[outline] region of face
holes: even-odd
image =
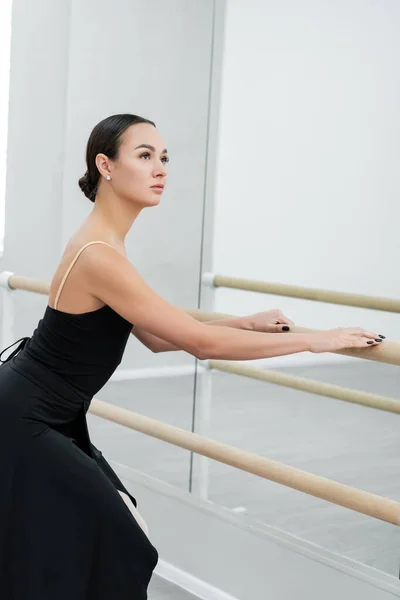
[[[111,186],[116,194],[137,204],[141,207],[152,206],[159,204],[167,179],[167,164],[169,160],[165,144],[158,130],[152,125],[145,123],[139,123],[128,128],[121,138],[118,158],[113,162],[103,155],[98,155],[98,166],[102,177],[111,176],[111,180],[106,182]]]

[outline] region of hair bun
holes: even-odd
[[[93,202],[95,201],[96,187],[91,184],[89,178],[88,174],[86,171],[85,175],[80,178],[78,182],[80,188],[87,198]]]

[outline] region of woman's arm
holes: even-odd
[[[137,339],[154,353],[158,353],[183,350],[182,349],[138,327],[134,326],[132,329],[132,333]],[[203,322],[204,325],[214,326],[216,325],[238,329],[247,329],[245,318],[239,317],[232,317],[232,318]]]
[[[238,329],[216,325],[211,327],[195,320],[183,311],[168,303],[149,287],[129,261],[109,246],[93,245],[86,250],[81,259],[87,291],[108,305],[125,319],[140,328],[201,359],[250,360],[290,354],[306,351],[321,352],[333,352],[344,348],[365,347],[368,342],[375,344],[374,339],[379,335],[357,329],[336,330],[320,333],[283,335],[279,333],[263,333]]]
[[[197,316],[200,311],[196,309],[189,309],[184,311],[193,317],[197,320],[201,320],[204,324],[213,326],[217,325],[222,326],[255,331],[273,333],[284,333],[290,330],[290,326],[294,323],[289,319],[278,309],[269,310],[250,315],[238,317],[228,317],[205,321]],[[181,350],[179,348],[137,327],[133,327],[132,334],[147,347],[152,351],[156,353]]]

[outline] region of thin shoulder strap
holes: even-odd
[[[56,309],[62,291],[66,281],[71,271],[82,252],[89,246],[95,244],[102,244],[113,248],[113,246],[102,241],[93,241],[86,244],[78,251],[64,275],[57,292],[55,300],[54,308]]]

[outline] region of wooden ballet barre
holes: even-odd
[[[356,390],[314,380],[295,376],[268,369],[267,370],[255,368],[244,364],[231,361],[211,360],[208,363],[210,368],[215,370],[246,377],[290,388],[361,405],[385,411],[400,414],[400,401],[392,398]]]
[[[228,277],[216,275],[213,280],[214,287],[226,287],[245,290],[298,298],[351,306],[362,308],[367,308],[389,312],[400,313],[400,300],[330,291],[289,285]],[[47,281],[15,275],[12,274],[8,280],[8,284],[11,289],[16,289],[28,291],[45,295],[49,293],[50,285]]]
[[[387,340],[380,346],[376,346],[371,348],[357,349],[335,352],[335,354],[338,354],[400,366],[400,343],[392,342]],[[23,290],[44,295],[48,295],[50,290],[50,284],[46,281],[11,274],[7,279],[8,287],[12,290]],[[184,308],[182,309],[198,321],[209,321],[232,317],[233,315],[222,313],[202,311],[198,309]],[[318,331],[318,330],[296,327],[291,327],[293,333],[309,333]]]
[[[392,524],[400,525],[400,503],[298,469],[216,441],[132,412],[126,409],[114,406],[98,399],[94,399],[89,410],[92,414],[142,433],[217,461],[310,495]]]
[[[277,295],[284,297],[290,297],[334,304],[364,308],[388,312],[400,313],[400,300],[387,298],[348,293],[331,291],[322,289],[312,288],[255,280],[205,273],[203,277],[204,284],[214,287],[221,287]]]
[[[31,292],[43,295],[49,295],[50,289],[50,283],[46,281],[22,276],[15,275],[11,275],[8,280],[8,284],[11,290],[22,290]]]

